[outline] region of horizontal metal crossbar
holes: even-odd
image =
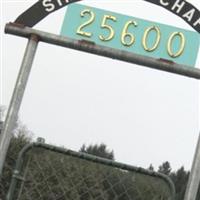
[[[5,33],[7,33],[27,38],[29,38],[33,35],[37,36],[39,41],[64,47],[66,47],[77,50],[83,51],[94,54],[119,60],[151,68],[164,71],[186,76],[191,78],[200,79],[200,71],[198,68],[194,68],[190,66],[177,64],[171,61],[162,59],[163,58],[157,59],[147,56],[143,56],[125,51],[99,45],[89,41],[85,40],[76,40],[66,37],[50,33],[34,29],[13,23],[7,23],[5,29]]]

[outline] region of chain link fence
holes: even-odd
[[[31,139],[27,136],[23,134],[24,130],[22,127],[18,132],[17,130],[17,136],[13,136],[8,151],[4,165],[3,173],[1,177],[0,178],[0,200],[4,200],[6,199],[6,195],[8,191],[12,176],[13,170],[15,166],[18,155],[21,149],[22,149],[28,142],[29,144]]]
[[[174,187],[171,181],[164,175],[151,171],[116,162],[111,160],[105,159],[84,153],[77,152],[41,143],[32,143],[25,146],[19,155],[16,167],[13,174],[12,179],[6,200],[90,200],[173,200],[175,194]]]
[[[2,177],[0,177],[0,200],[5,200],[7,191],[8,191],[10,180],[11,174],[12,176],[11,172],[12,174],[12,168],[7,164],[9,163],[5,162],[4,169],[5,169]]]

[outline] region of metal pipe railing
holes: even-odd
[[[75,40],[67,37],[54,34],[37,30],[12,23],[8,23],[10,24],[6,24],[5,31],[7,33],[23,37],[29,38],[33,34],[38,36],[39,40],[47,43],[78,50],[83,51],[94,54],[119,60],[124,61],[130,63],[137,64],[141,66],[144,66],[155,69],[182,75],[192,78],[200,79],[200,70],[186,65],[182,65],[166,60],[162,59],[157,59],[146,56],[144,56],[129,52],[99,45],[89,41],[83,40]]]

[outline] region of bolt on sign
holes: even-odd
[[[159,59],[160,58],[181,64],[190,66],[194,66],[195,64],[198,52],[200,39],[198,33],[159,23],[145,20],[138,18],[100,9],[79,4],[76,3],[68,6],[61,30],[61,35],[69,37],[74,39],[81,40],[81,39],[90,41],[96,44],[130,52]],[[73,19],[73,23],[71,23],[71,19]]]

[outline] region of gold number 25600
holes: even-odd
[[[161,32],[158,26],[151,26],[145,29],[142,39],[142,45],[144,50],[148,52],[152,52],[156,50],[158,48],[161,38]],[[185,48],[186,41],[185,38],[184,34],[181,32],[173,32],[169,37],[167,45],[167,52],[170,57],[175,58],[181,56]],[[99,39],[102,41],[107,42],[113,39],[115,35],[115,31],[113,27],[107,23],[117,22],[117,18],[114,16],[108,15],[104,15],[101,23],[100,28],[106,30],[108,33],[108,35],[99,35]],[[121,33],[121,42],[123,46],[129,47],[133,45],[136,39],[133,33],[129,32],[128,30],[131,25],[133,28],[138,26],[137,22],[134,20],[129,20],[125,24]],[[85,9],[79,14],[82,18],[86,16],[87,15],[89,15],[89,19],[80,25],[77,29],[76,34],[78,34],[85,37],[92,37],[92,33],[84,31],[85,27],[90,25],[94,22],[95,18],[95,13],[89,9]],[[156,39],[152,47],[149,47],[148,42],[148,37],[150,33],[151,32],[155,32],[156,36]],[[176,51],[178,52],[173,52],[173,41],[175,37],[179,38],[180,40],[180,45],[179,50]]]

